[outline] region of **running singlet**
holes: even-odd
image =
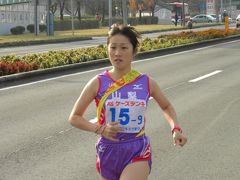
[[[121,127],[124,132],[123,134],[129,133],[136,134],[141,131],[144,127],[145,123],[145,113],[149,97],[149,79],[147,75],[143,74],[137,78],[134,82],[128,84],[109,95],[104,104],[103,111],[103,115],[100,120],[100,124],[107,124],[107,123],[119,121],[119,125],[116,127]],[[97,97],[95,99],[97,106],[99,101],[102,97],[110,85],[115,82],[109,75],[107,70],[98,76],[99,82],[99,89]]]

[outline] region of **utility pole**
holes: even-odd
[[[73,15],[74,17],[73,8],[73,1],[71,0],[71,15],[72,29],[72,34],[74,37],[74,22]]]
[[[185,0],[182,0],[182,24],[184,28],[185,26]]]
[[[221,0],[221,11],[220,9],[221,16],[222,18],[223,10],[223,0]]]
[[[47,5],[47,36],[50,36],[50,10],[51,0],[48,0]]]
[[[122,6],[123,10],[122,8],[123,12],[123,24],[126,25],[127,25],[127,16],[128,18],[127,11],[127,4],[126,0],[122,0]]]
[[[112,0],[109,0],[109,29],[111,29],[112,23]]]
[[[232,17],[232,0],[230,0],[230,17]]]
[[[214,7],[215,5],[214,9],[215,7],[215,11],[217,18],[216,17],[217,21],[218,23],[220,21],[219,16],[219,0],[214,0]]]
[[[38,0],[35,0],[34,3],[34,29],[35,35],[36,37],[39,33],[38,28],[39,30],[38,25],[38,7],[37,9],[38,5]]]

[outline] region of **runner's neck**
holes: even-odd
[[[112,69],[108,71],[108,75],[115,81],[121,78],[125,75],[131,71],[131,68],[124,70],[113,69],[115,68]]]

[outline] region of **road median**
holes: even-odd
[[[20,82],[21,80],[25,80],[34,78],[38,78],[42,79],[50,75],[52,76],[56,76],[76,72],[82,71],[88,69],[93,69],[97,67],[102,67],[110,65],[109,61],[106,57],[106,59],[93,60],[91,61],[78,63],[55,67],[46,69],[42,69],[33,71],[14,74],[0,77],[0,81],[1,87],[5,85],[10,82]],[[198,48],[216,44],[236,40],[240,40],[240,35],[235,35],[227,37],[209,40],[207,40],[200,42],[183,45],[176,46],[157,50],[153,50],[145,52],[139,52],[134,60],[135,61],[143,59],[156,57],[179,52]]]

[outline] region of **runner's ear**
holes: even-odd
[[[133,51],[133,57],[135,57],[137,53],[138,49],[136,47]]]

